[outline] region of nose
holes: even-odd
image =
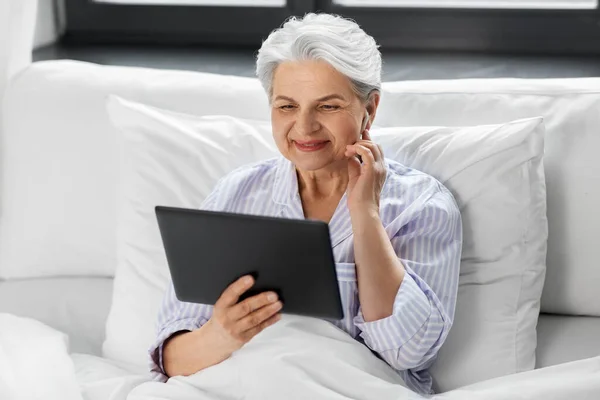
[[[298,113],[294,126],[295,131],[299,134],[305,136],[309,135],[319,130],[320,126],[319,122],[317,121],[316,117],[312,111],[306,110]]]

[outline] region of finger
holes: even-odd
[[[241,319],[255,311],[278,300],[278,295],[274,292],[264,292],[246,299],[238,304],[232,307],[229,316],[231,320],[236,321]]]
[[[246,342],[251,339],[263,330],[279,321],[281,318],[281,314],[275,314],[260,324],[251,329],[244,332],[242,336]]]
[[[381,150],[380,146],[374,142],[370,141],[361,140],[356,143],[357,144],[367,147],[373,154],[375,160],[378,161],[382,159],[383,157],[383,153]]]
[[[230,307],[234,305],[238,302],[240,296],[250,288],[254,285],[254,279],[251,275],[247,275],[240,278],[227,287],[223,292],[215,304],[215,308],[226,308]]]
[[[375,159],[373,154],[369,148],[361,144],[356,143],[358,144],[351,145],[354,150],[356,154],[360,155],[362,159],[363,165],[372,166],[374,166],[375,162]]]
[[[354,146],[359,143],[357,142],[356,144],[352,145],[347,145],[347,147],[345,151],[345,156],[348,158],[350,158],[354,156],[356,159],[359,155],[359,154]]]
[[[282,306],[281,300],[271,304],[263,307],[255,311],[238,321],[236,325],[236,331],[241,333],[255,328],[274,315],[281,310]]]
[[[362,162],[362,160],[359,155],[354,148],[350,148],[345,150],[345,157],[348,158],[348,162],[353,165],[352,166],[352,167],[356,167],[357,166],[359,170]]]
[[[356,157],[352,156],[351,156],[348,161],[348,169],[349,177],[352,178],[360,175],[361,171],[361,166],[360,162]]]

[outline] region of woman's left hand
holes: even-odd
[[[351,215],[357,215],[361,213],[374,213],[379,217],[379,206],[380,196],[386,177],[386,168],[382,147],[372,141],[368,130],[364,130],[363,140],[359,140],[355,144],[347,146],[345,154],[349,158],[348,167],[349,179],[347,192],[348,200],[348,205]],[[357,155],[361,157],[362,163],[357,159]]]

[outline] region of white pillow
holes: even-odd
[[[36,320],[0,313],[0,398],[15,400],[44,400],[48,399],[81,400],[81,395],[73,364],[68,352],[68,339],[66,335]]]
[[[163,293],[169,280],[169,274],[154,211],[154,205],[165,205],[198,208],[220,178],[233,169],[251,162],[276,156],[278,151],[270,136],[270,122],[248,121],[225,116],[199,117],[165,111],[120,99],[112,95],[107,104],[109,115],[116,127],[122,131],[124,144],[122,182],[124,192],[118,208],[117,255],[118,261],[113,290],[113,301],[107,322],[106,339],[103,347],[104,355],[110,358],[140,365],[147,365],[147,350],[155,337],[155,321]]]
[[[419,127],[373,129],[373,138],[384,146],[386,156],[429,173],[444,183],[454,194],[461,209],[464,229],[464,245],[458,301],[455,324],[433,370],[437,390],[444,391],[477,381],[535,368],[536,326],[544,277],[547,231],[545,211],[545,188],[542,161],[544,128],[541,117],[498,125],[458,128]],[[113,97],[107,105],[111,120],[123,134],[124,191],[120,207],[118,261],[111,309],[108,320],[104,354],[110,358],[140,365],[147,363],[147,349],[154,340],[154,326],[163,292],[168,284],[168,270],[153,209],[156,204],[197,208],[219,178],[240,165],[277,155],[271,136],[269,122],[243,120],[225,116],[199,117],[166,111]]]
[[[545,274],[545,265],[548,232],[546,214],[546,193],[542,158],[543,150],[544,127],[541,118],[532,118],[500,125],[442,128],[385,128],[372,135],[384,148],[386,156],[435,176],[453,193],[460,208],[463,224],[463,245],[458,296],[454,324],[431,372],[437,389],[445,391],[487,379],[533,369],[535,365],[536,329]]]

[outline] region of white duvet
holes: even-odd
[[[419,396],[407,389],[399,376],[386,364],[373,355],[368,349],[331,324],[317,319],[285,316],[281,321],[264,331],[229,359],[211,368],[189,377],[178,377],[169,380],[167,384],[149,382],[136,387],[129,395],[128,400],[218,400],[333,399],[375,399],[379,400],[424,399],[429,397]],[[488,381],[428,398],[437,400],[467,400],[471,399],[500,400],[571,400],[600,399],[600,357],[589,359]]]
[[[431,397],[419,396],[406,388],[399,375],[362,345],[333,325],[321,320],[287,315],[280,322],[264,331],[226,361],[189,377],[175,377],[166,383],[148,382],[147,375],[94,356],[80,355],[69,357],[66,336],[34,320],[0,314],[0,400],[72,400],[193,400],[368,399],[386,400],[390,399],[481,400],[573,400],[600,399],[600,357],[593,358],[487,381]]]
[[[72,361],[68,353],[68,341],[66,335],[35,320],[0,313],[0,400],[78,400],[82,399],[76,378]]]
[[[127,400],[148,400],[153,399],[194,400],[257,400],[354,399],[359,400],[376,399],[380,400],[415,399],[421,398],[405,388],[399,375],[384,362],[373,355],[370,350],[353,339],[343,331],[329,323],[318,319],[285,315],[281,321],[259,334],[226,361],[189,377],[177,377],[169,380],[167,384],[152,382],[142,384],[132,391]]]

